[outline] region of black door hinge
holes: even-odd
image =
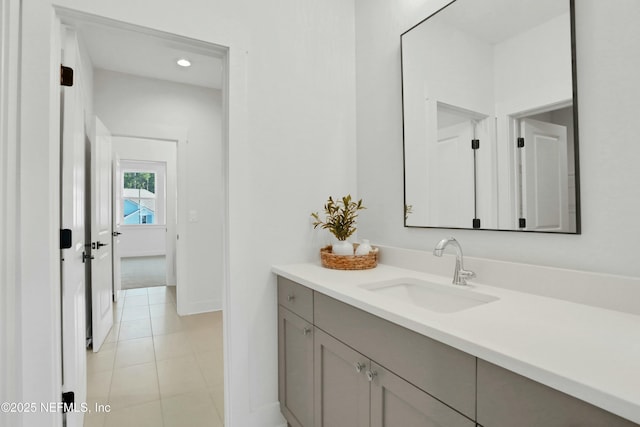
[[[479,139],[472,139],[471,142],[471,147],[474,151],[475,150],[479,149],[480,141]]]
[[[519,148],[523,148],[525,145],[525,141],[523,137],[518,137],[517,140],[517,147]]]
[[[60,232],[60,249],[67,249],[72,247],[72,230],[68,229],[61,229]]]
[[[474,218],[472,224],[474,229],[478,229],[481,228],[481,220],[478,218]]]
[[[519,218],[519,228],[526,228],[526,219],[524,218]]]
[[[74,409],[75,401],[75,396],[74,392],[70,391],[72,392],[66,392],[62,393],[62,412],[64,413],[69,412],[69,411]]]
[[[74,71],[72,68],[61,65],[60,78],[60,84],[63,86],[73,86],[74,80]]]

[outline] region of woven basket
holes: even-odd
[[[320,252],[322,265],[327,268],[342,270],[362,270],[376,268],[379,249],[374,247],[367,255],[336,255],[332,253],[332,246],[330,245],[321,249]],[[357,244],[353,245],[357,248]]]

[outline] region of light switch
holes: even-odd
[[[189,212],[188,221],[191,222],[198,222],[198,211],[196,210],[190,210]]]

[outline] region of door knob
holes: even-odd
[[[365,364],[358,362],[356,362],[355,365],[356,372],[360,373],[365,367]]]
[[[122,233],[117,231],[113,231],[112,234],[113,237],[116,237],[122,234]]]
[[[85,263],[87,259],[88,260],[93,260],[95,257],[91,255],[86,253],[87,252],[83,252],[82,257],[82,262]]]
[[[373,381],[373,379],[377,376],[377,372],[368,370],[366,373],[367,378],[369,381]]]
[[[309,335],[311,333],[311,329],[307,327],[306,326],[303,330],[303,334],[305,335]]]
[[[97,241],[96,244],[97,249],[98,249],[103,246],[107,246],[109,244],[107,243],[102,243],[99,241]]]
[[[289,294],[287,297],[287,301],[289,302],[293,302],[295,299],[295,295],[293,294]]]

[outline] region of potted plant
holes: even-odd
[[[354,255],[353,245],[346,240],[356,231],[356,220],[359,210],[366,209],[362,204],[362,199],[356,202],[352,200],[351,195],[346,195],[340,200],[334,200],[331,196],[323,207],[326,215],[325,220],[321,220],[318,212],[310,214],[315,220],[313,224],[315,229],[319,226],[330,231],[338,240],[337,244],[332,245],[332,253],[339,255]]]

